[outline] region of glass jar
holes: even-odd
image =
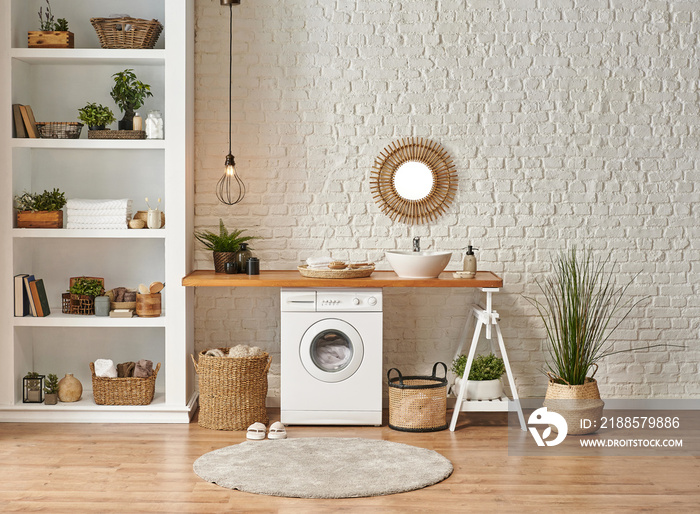
[[[246,266],[247,262],[252,256],[252,252],[248,248],[248,243],[241,243],[238,251],[236,252],[235,257],[238,267],[238,273],[246,273]]]
[[[164,126],[161,112],[157,110],[153,110],[148,112],[149,113],[145,123],[145,127],[146,135],[147,139],[164,139]]]

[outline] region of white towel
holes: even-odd
[[[114,229],[127,229],[127,223],[125,220],[118,223],[105,223],[95,224],[79,223],[68,221],[66,225],[66,229],[105,229],[109,230]]]
[[[306,260],[308,268],[313,269],[327,269],[329,264],[332,262],[332,258],[329,256],[322,256],[318,257],[311,257]]]
[[[316,360],[321,366],[327,370],[334,370],[339,369],[346,365],[352,354],[351,349],[343,343],[337,343],[338,339],[330,341],[319,341],[315,354]]]
[[[112,360],[110,359],[98,359],[94,361],[95,375],[99,377],[117,378],[118,376],[117,370]]]
[[[109,224],[126,223],[127,217],[123,215],[113,215],[109,216],[105,215],[85,216],[67,215],[67,221],[82,224],[92,225],[105,224]]]
[[[120,209],[131,210],[132,201],[129,199],[69,199],[66,204],[66,208],[69,210],[81,210],[90,211],[110,209]]]

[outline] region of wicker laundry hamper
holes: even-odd
[[[411,432],[428,432],[444,430],[448,427],[446,419],[447,380],[446,376],[447,368],[441,361],[434,364],[431,376],[403,376],[397,368],[390,369],[387,374],[389,390],[389,427],[395,430]],[[441,378],[436,375],[438,365],[442,365],[445,375]],[[396,371],[397,377],[391,378],[392,371]]]
[[[268,386],[267,375],[271,362],[271,358],[268,353],[251,357],[218,357],[205,355],[206,351],[201,351],[198,363],[192,357],[199,380],[199,425],[205,428],[220,430],[244,430],[254,422],[268,423],[266,400]],[[219,348],[224,354],[228,354],[229,348]]]

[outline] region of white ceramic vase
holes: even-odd
[[[501,398],[503,395],[503,388],[500,379],[493,380],[477,381],[471,380],[467,380],[466,399],[471,400],[488,400]],[[461,385],[462,380],[459,376],[455,378],[454,390],[455,396],[459,393],[459,389]]]

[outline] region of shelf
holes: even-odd
[[[167,233],[165,228],[161,229],[115,229],[111,230],[91,229],[42,229],[20,228],[14,228],[12,231],[12,236],[17,239],[32,238],[44,238],[107,239],[123,238],[126,239],[162,239],[166,238]]]
[[[493,273],[486,271],[478,271],[474,279],[455,279],[452,271],[441,273],[438,278],[427,279],[398,277],[394,271],[376,271],[368,278],[339,279],[335,278],[331,279],[309,278],[301,276],[298,270],[266,271],[261,271],[260,275],[231,274],[216,273],[212,270],[197,270],[184,277],[182,281],[183,286],[228,287],[298,287],[303,288],[326,287],[379,288],[388,287],[442,287],[457,288],[461,287],[482,288],[499,288],[503,286],[503,280]]]
[[[86,139],[53,139],[31,138],[12,138],[11,143],[12,147],[19,148],[58,149],[114,149],[161,150],[165,149],[165,140],[150,140],[146,139],[134,140]]]
[[[91,390],[83,392],[81,400],[77,402],[67,403],[60,402],[56,405],[34,404],[19,403],[14,405],[0,405],[0,411],[3,421],[10,422],[88,422],[111,423],[188,423],[197,405],[197,394],[193,394],[186,405],[178,406],[167,404],[163,393],[157,391],[150,405],[95,405]]]
[[[72,49],[12,48],[10,52],[10,58],[30,64],[71,65],[120,64],[135,65],[163,65],[165,61],[165,50],[159,49],[91,49],[84,48]]]
[[[166,327],[166,318],[164,314],[159,317],[149,318],[138,317],[126,318],[113,318],[106,316],[63,314],[60,306],[51,306],[51,315],[44,317],[25,316],[23,317],[13,317],[13,324],[17,327],[101,327],[124,328],[133,328]]]

